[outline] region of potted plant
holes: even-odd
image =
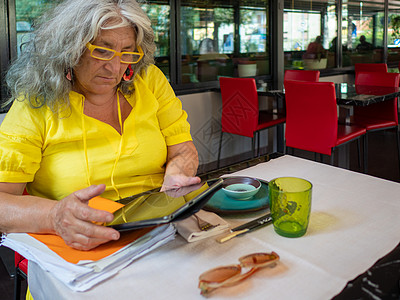
[[[257,65],[256,61],[252,60],[249,58],[242,57],[238,62],[238,76],[241,77],[249,77],[256,76],[257,70]]]

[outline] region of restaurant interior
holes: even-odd
[[[400,73],[400,2],[392,0],[352,1],[334,0],[148,0],[140,4],[151,20],[156,42],[155,64],[165,74],[188,115],[193,140],[199,155],[198,175],[205,179],[233,173],[268,161],[277,155],[285,154],[342,168],[393,182],[400,183],[400,153],[398,119],[400,103],[392,99],[400,94],[398,81],[391,92],[375,93],[369,90],[361,93],[370,97],[353,99],[350,90],[353,85],[375,85],[377,78],[369,79],[363,83],[357,73],[373,73],[373,67],[384,67],[382,73]],[[334,91],[333,102],[340,97],[342,102],[334,102],[339,126],[353,126],[361,107],[368,107],[372,102],[387,103],[393,100],[391,112],[396,114],[395,122],[378,127],[364,130],[359,137],[359,143],[349,143],[354,137],[335,141],[335,151],[327,154],[311,146],[299,145],[289,138],[291,100],[301,100],[300,94],[295,96],[285,83],[289,78],[291,71],[302,76],[307,72],[313,72],[315,79],[294,78],[295,81],[306,81],[310,85],[316,82],[333,83],[327,89]],[[0,96],[3,103],[9,96],[3,78],[9,65],[24,49],[24,40],[28,38],[35,25],[35,20],[45,11],[62,1],[56,0],[2,0],[0,6],[0,75],[1,85]],[[225,77],[251,80],[250,88],[245,88],[247,94],[254,87],[257,116],[260,127],[249,129],[251,133],[243,133],[227,127],[224,115],[225,110],[230,104],[223,104],[226,92],[240,85],[236,82],[226,88],[221,85]],[[14,299],[14,254],[4,247],[0,247],[0,299]],[[400,295],[399,280],[397,290],[384,299],[398,299]],[[268,120],[261,124],[261,111],[269,111]],[[25,298],[26,280],[22,280],[21,299]],[[7,113],[9,107],[1,107],[0,122]],[[400,279],[399,268],[391,276]],[[322,137],[314,137],[314,143],[321,143]],[[311,112],[310,120],[320,111],[316,110]],[[364,65],[367,71],[356,71]],[[368,140],[363,138],[368,132]],[[313,123],[314,128],[320,123]]]
[[[269,1],[264,0],[226,1],[148,1],[142,6],[152,21],[157,48],[156,53],[156,64],[166,75],[188,114],[191,131],[199,156],[202,174],[216,167],[221,126],[222,106],[219,77],[247,77],[255,79],[257,88],[271,90],[282,89],[285,70],[318,70],[320,74],[319,81],[339,83],[355,83],[354,65],[360,63],[386,63],[389,72],[398,72],[400,33],[400,20],[398,3],[394,1]],[[24,42],[34,27],[34,19],[47,9],[61,1],[11,0],[3,3],[0,13],[0,47],[1,100],[7,99],[7,92],[4,83],[4,74],[9,64],[23,50]],[[251,152],[251,144],[246,137],[227,134],[222,141],[221,162],[231,163],[235,158]],[[262,134],[260,142],[262,153],[283,152],[281,144],[277,149],[276,130],[270,129]],[[274,108],[275,97],[259,96],[260,109]],[[2,108],[3,117],[8,108]],[[361,45],[360,38],[366,40]]]

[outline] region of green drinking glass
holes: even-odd
[[[281,177],[273,179],[269,183],[269,195],[272,220],[275,232],[282,236],[289,237],[298,237],[302,236],[306,233],[309,222],[311,208],[312,184],[308,181],[304,179],[293,177]]]

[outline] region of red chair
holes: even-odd
[[[304,81],[311,82],[318,82],[319,80],[320,75],[320,71],[316,70],[286,70],[284,76],[284,83],[288,80]],[[284,101],[284,109],[286,112],[286,105]]]
[[[333,82],[314,82],[286,81],[285,86],[285,93],[287,109],[286,114],[286,145],[285,146],[322,154],[331,156],[331,165],[333,161],[334,150],[336,147],[357,139],[365,135],[366,129],[360,126],[344,125],[338,124],[338,120],[335,87]]]
[[[392,99],[362,107],[363,106],[354,106],[354,115],[350,117],[350,123],[365,127],[367,131],[366,139],[368,142],[368,132],[389,129],[396,129],[396,134],[399,162],[399,169],[400,167],[400,141],[398,124],[398,109],[397,98]],[[371,85],[373,86],[392,87],[396,88],[399,86],[400,74],[396,73],[361,72],[356,74],[356,80],[355,80],[357,91],[364,94],[368,94],[368,89],[360,90],[365,86]],[[368,150],[366,147],[366,153]]]
[[[309,81],[310,82],[318,82],[319,80],[320,75],[320,71],[314,70],[286,70],[284,76],[284,81],[289,80]]]
[[[221,132],[219,145],[217,165],[219,169],[221,150],[222,140],[224,132],[253,138],[252,139],[252,150],[254,154],[254,134],[257,133],[258,149],[257,154],[259,154],[260,142],[260,136],[259,131],[265,129],[275,126],[284,124],[285,120],[285,116],[279,113],[274,113],[266,111],[259,111],[259,104],[255,78],[234,78],[220,77],[219,79],[221,91],[222,103],[222,111],[221,124],[222,128]]]
[[[356,63],[355,66],[355,72],[356,74],[360,72],[382,72],[387,73],[387,64],[385,63]]]
[[[21,281],[27,279],[28,264],[28,260],[17,252],[15,252],[15,263],[16,271],[14,279],[14,298],[15,300],[19,300],[20,299],[21,289]]]

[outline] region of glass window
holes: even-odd
[[[149,17],[152,23],[152,26],[155,33],[155,41],[157,48],[155,55],[156,57],[156,64],[164,73],[170,79],[170,61],[169,57],[170,29],[170,8],[168,0],[162,1],[159,0],[155,3],[143,4],[142,7]],[[47,10],[62,2],[62,0],[16,0],[15,4],[16,8],[16,20],[17,42],[17,53],[20,53],[25,41],[27,41],[34,25],[35,19],[42,15]]]
[[[393,3],[389,3],[388,29],[388,54],[387,58],[388,66],[392,68],[395,72],[399,72],[400,52],[400,6]]]
[[[147,14],[151,21],[155,36],[155,41],[157,48],[155,54],[156,65],[160,68],[169,80],[171,79],[170,70],[170,8],[169,1],[168,0],[164,1],[148,1],[148,4],[143,4],[142,7]]]
[[[342,15],[343,19],[342,24],[342,43],[343,47],[342,60],[342,66],[348,66],[353,65],[356,63],[378,63],[384,61],[383,54],[384,11],[384,4],[383,0],[378,0],[373,2],[353,1],[351,2],[343,1]]]
[[[337,20],[336,5],[334,1],[288,1],[284,2],[284,27],[283,38],[285,65],[285,69],[323,69],[336,67],[336,48],[335,44],[337,33]]]
[[[268,39],[268,20],[267,1],[263,0],[255,1],[192,1],[182,1],[182,5],[180,10],[181,50],[182,57],[181,61],[181,83],[190,83],[214,81],[220,76],[243,77],[269,74]],[[240,24],[236,28],[235,24]]]
[[[26,42],[29,38],[30,33],[33,29],[34,24],[35,20],[39,17],[46,11],[51,8],[55,7],[57,4],[63,2],[60,0],[53,1],[49,0],[15,0],[16,20],[17,46],[17,53],[19,54],[23,47],[24,42]]]

